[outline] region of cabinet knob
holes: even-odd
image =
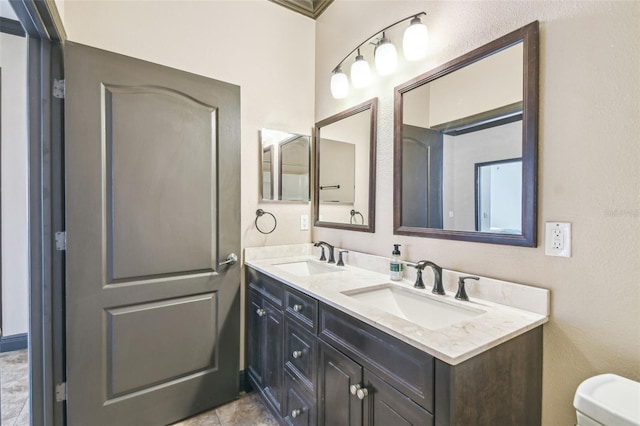
[[[293,310],[296,312],[301,312],[303,308],[303,306],[299,304],[295,304],[293,307]]]
[[[362,387],[358,384],[355,384],[350,386],[350,391],[352,395],[356,395],[358,390]]]
[[[291,417],[293,418],[297,418],[301,414],[301,410],[299,409],[294,409],[291,413]]]
[[[368,397],[368,389],[366,388],[361,388],[357,390],[357,397],[361,400],[363,400],[367,395]]]
[[[266,310],[265,310],[261,308],[260,308],[256,310],[257,315],[260,317],[262,317],[266,315]]]
[[[302,357],[303,353],[302,351],[298,350],[297,351],[293,351],[292,354],[293,358],[297,358],[295,359]]]

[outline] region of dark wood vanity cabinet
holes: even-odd
[[[301,426],[326,425],[370,426],[409,425],[441,426],[454,425],[541,425],[542,327],[538,327],[457,365],[449,365],[412,346],[251,268],[246,267],[246,368],[251,386],[260,393],[274,415],[281,424]]]
[[[284,386],[282,374],[284,324],[282,311],[274,306],[258,293],[254,291],[250,291],[248,296],[250,309],[247,316],[247,365],[250,376],[254,381],[254,385],[262,389],[262,393],[277,412],[281,410],[284,392]]]

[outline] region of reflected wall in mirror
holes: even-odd
[[[315,172],[314,213],[316,226],[355,230],[374,233],[375,213],[375,172],[377,99],[373,99],[316,123],[315,140]]]
[[[395,94],[394,142],[394,234],[527,246],[536,246],[538,59],[538,22],[534,22],[396,88]]]
[[[262,200],[308,202],[310,198],[310,136],[307,136],[263,128],[260,132],[261,146],[261,188]]]

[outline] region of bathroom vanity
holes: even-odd
[[[309,254],[258,259],[251,250],[266,251],[260,248],[246,251],[246,369],[250,382],[280,423],[296,425],[482,425],[539,425],[541,420],[542,326],[548,316],[487,301],[457,302],[449,292],[447,296],[430,296],[430,290],[414,290],[409,281],[391,284],[385,275],[375,271],[352,266],[338,267],[316,261],[317,257]],[[425,295],[429,300],[423,315],[413,318],[391,311],[395,306],[420,301]],[[548,300],[548,291],[531,287],[535,299]],[[350,253],[350,260],[359,258],[374,265],[375,256]],[[430,323],[428,311],[440,309],[441,314]],[[518,288],[505,293],[515,294],[528,289]]]

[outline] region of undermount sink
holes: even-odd
[[[347,296],[382,310],[397,317],[402,318],[413,323],[430,330],[437,330],[474,317],[482,314],[486,311],[469,307],[464,307],[444,301],[437,300],[435,296],[419,293],[424,290],[413,291],[394,284],[383,284],[371,287],[343,292]]]
[[[339,268],[324,263],[308,260],[306,261],[301,261],[277,264],[272,265],[286,272],[300,276],[308,276],[320,274],[340,271]]]

